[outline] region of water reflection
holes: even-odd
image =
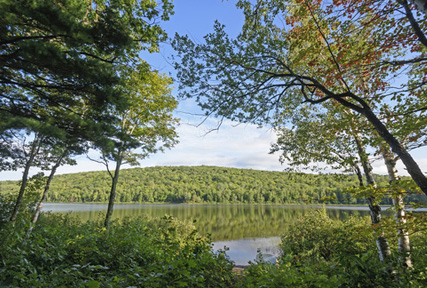
[[[195,224],[201,234],[206,235],[211,234],[213,241],[236,240],[236,239],[266,237],[280,237],[287,229],[288,225],[292,223],[299,217],[304,215],[316,207],[309,206],[243,205],[175,205],[125,204],[116,204],[112,218],[117,219],[121,219],[125,217],[136,217],[146,215],[153,217],[161,217],[165,215],[171,215],[183,221],[191,221],[196,220]],[[71,211],[73,215],[79,217],[82,221],[86,221],[104,217],[106,209],[106,204],[64,204],[46,203],[42,211],[50,211],[58,213],[63,213]],[[327,213],[334,219],[343,219],[351,215],[368,215],[368,211],[352,210],[335,209],[327,209]]]
[[[171,215],[183,221],[191,221],[196,220],[195,225],[202,235],[210,234],[214,243],[214,249],[222,249],[226,246],[231,249],[226,253],[239,265],[243,265],[255,259],[257,249],[260,249],[263,254],[268,255],[278,256],[278,245],[280,238],[297,218],[306,214],[311,210],[320,207],[304,206],[264,205],[214,205],[140,204],[116,204],[112,218],[119,219],[126,217],[137,217],[145,215],[152,217],[161,217],[165,215]],[[65,213],[69,212],[84,221],[104,218],[107,204],[64,204],[46,203],[43,210],[58,213]],[[334,219],[343,219],[351,215],[365,216],[369,215],[368,209],[357,210],[345,209],[349,207],[327,208],[328,215]]]
[[[213,248],[216,250],[222,249],[220,250],[228,249],[227,254],[234,261],[236,265],[246,265],[249,261],[253,262],[257,255],[258,250],[262,254],[265,260],[268,260],[268,258],[276,257],[280,255],[280,251],[278,245],[280,241],[281,237],[269,237],[267,238],[255,238],[245,239],[226,241],[220,241],[214,242]]]

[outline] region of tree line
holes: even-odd
[[[358,181],[356,175],[313,174],[267,171],[207,166],[188,167],[184,166],[172,167],[166,166],[164,167],[154,167],[126,169],[122,171],[122,179],[117,188],[117,202],[128,203],[229,203],[254,204],[367,204],[366,199],[349,193],[349,189],[358,185]],[[108,202],[110,182],[108,174],[104,171],[58,175],[53,179],[47,201],[54,202],[88,203],[95,202]],[[18,188],[17,181],[2,181],[0,185],[0,193],[5,194],[15,195]],[[407,196],[407,202],[418,202],[426,199],[425,195],[411,194]],[[384,175],[376,175],[378,186],[388,186],[388,178]],[[385,197],[381,203],[390,205],[392,202],[390,197]]]

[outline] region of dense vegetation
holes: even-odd
[[[36,222],[42,205],[49,190],[50,183],[59,167],[66,164],[76,164],[75,156],[84,154],[90,147],[99,151],[100,158],[91,160],[104,163],[112,180],[105,225],[110,221],[114,205],[116,186],[119,180],[121,166],[125,164],[135,165],[150,154],[173,146],[176,142],[175,126],[177,122],[172,113],[178,104],[171,92],[172,79],[154,69],[141,57],[141,53],[158,51],[160,43],[168,38],[160,24],[173,14],[173,3],[167,0],[130,1],[126,0],[66,0],[48,1],[44,0],[24,1],[5,0],[0,2],[0,154],[0,170],[23,170],[20,188],[14,200],[15,206],[10,217],[11,222],[16,221],[26,192],[30,170],[35,166],[49,173],[43,180],[45,189],[31,221]]]
[[[280,204],[305,203],[360,204],[366,203],[364,198],[356,198],[345,192],[345,190],[358,185],[356,176],[302,174],[230,168],[212,167],[207,166],[191,167],[180,167],[161,167],[139,168],[123,170],[123,181],[118,184],[118,190],[117,201],[141,203],[146,202],[199,203],[276,203]],[[52,182],[50,192],[47,199],[52,202],[108,202],[111,180],[106,172],[100,171],[61,175],[56,176]],[[17,182],[7,181],[0,183],[0,193],[15,194],[18,187]],[[376,175],[379,186],[387,184],[387,176]],[[390,199],[384,199],[382,203],[391,204]],[[419,196],[410,200],[420,199],[426,196]]]
[[[42,218],[31,234],[26,234],[26,226],[22,221],[15,227],[2,227],[0,234],[0,286],[5,287],[148,287],[230,287],[232,283],[232,262],[222,253],[213,253],[208,238],[201,237],[192,225],[183,223],[171,217],[165,217],[161,219],[137,219],[111,224],[108,229],[102,228],[101,223],[89,222],[84,224],[72,218],[51,215]]]
[[[213,253],[209,238],[201,237],[191,224],[181,222],[172,217],[154,218],[145,217],[110,223],[108,228],[104,228],[101,221],[83,223],[68,216],[43,215],[31,234],[27,233],[28,225],[23,221],[17,221],[14,228],[10,225],[2,226],[0,233],[0,285],[8,287],[92,287],[313,287],[425,287],[427,280],[424,272],[427,234],[423,232],[415,232],[412,237],[414,266],[410,271],[399,265],[397,259],[392,259],[392,267],[379,261],[375,249],[374,235],[369,227],[369,218],[352,217],[344,221],[330,219],[323,210],[317,210],[296,220],[283,237],[281,246],[282,256],[276,264],[264,262],[262,256],[239,274],[233,273],[233,264],[222,251]],[[397,249],[396,239],[391,239],[392,249]],[[388,272],[393,266],[393,273]]]
[[[0,6],[0,170],[23,170],[20,183],[3,182],[0,197],[0,285],[15,287],[62,287],[71,285],[81,287],[353,287],[426,287],[425,214],[404,212],[404,201],[427,200],[427,177],[409,151],[427,144],[426,82],[427,42],[427,11],[419,0],[284,1],[240,0],[235,4],[243,12],[244,24],[236,38],[228,36],[225,26],[217,22],[201,43],[188,36],[176,34],[175,39],[169,39],[160,24],[173,14],[173,1],[82,0],[28,1],[2,0]],[[171,218],[137,220],[114,223],[111,218],[116,197],[119,202],[223,203],[319,203],[368,204],[372,222],[354,218],[344,222],[334,222],[322,213],[300,219],[283,237],[283,256],[277,267],[262,261],[248,268],[243,279],[231,273],[232,263],[221,253],[212,253],[209,239],[202,239],[194,229]],[[174,109],[178,104],[171,92],[171,79],[155,70],[143,58],[143,52],[158,52],[161,42],[169,40],[176,52],[172,60],[181,97],[193,99],[207,116],[276,128],[279,138],[271,152],[281,152],[280,158],[292,167],[322,169],[324,165],[357,175],[357,179],[349,176],[293,174],[206,167],[191,168],[183,167],[152,168],[126,171],[124,182],[119,182],[120,169],[123,164],[135,165],[150,154],[176,144]],[[83,224],[70,219],[47,216],[37,224],[40,209],[45,200],[68,202],[109,202],[104,224],[92,222]],[[100,172],[58,177],[51,183],[59,165],[75,164],[75,156],[84,154],[91,149],[97,149],[102,157],[93,160],[105,164],[108,174]],[[382,157],[387,168],[388,178],[372,175],[371,154]],[[382,219],[380,202],[393,205],[396,220]],[[396,162],[401,160],[413,182],[400,179],[396,173]],[[34,167],[49,172],[49,176],[28,177]],[[423,197],[408,195],[417,190],[423,193]]]
[[[427,238],[426,232],[413,232],[411,240],[413,248],[411,252],[414,265],[412,269],[403,268],[396,255],[388,264],[380,261],[375,250],[374,233],[369,227],[369,222],[367,218],[354,217],[344,221],[336,221],[329,218],[323,211],[319,210],[300,218],[290,227],[288,232],[283,236],[281,246],[283,256],[280,260],[278,265],[263,262],[262,259],[247,269],[243,287],[396,287],[426,287],[427,281],[425,272],[426,260],[425,255],[427,251],[425,245]],[[393,251],[397,251],[397,239],[390,236]]]

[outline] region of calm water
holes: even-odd
[[[282,235],[287,232],[287,227],[293,223],[295,219],[306,214],[311,210],[320,207],[305,206],[249,205],[190,205],[168,204],[115,204],[113,218],[118,219],[126,217],[135,217],[146,215],[153,217],[161,217],[165,215],[171,215],[183,221],[192,221],[196,220],[195,225],[202,235],[211,234],[215,249],[229,248],[227,253],[237,265],[244,265],[255,259],[258,249],[267,257],[279,255],[278,244]],[[65,213],[70,212],[84,221],[97,219],[99,217],[103,219],[107,206],[106,204],[86,204],[46,203],[42,210],[57,213]],[[360,215],[365,216],[370,215],[366,207],[327,207],[327,212],[333,219],[343,219],[351,215]]]

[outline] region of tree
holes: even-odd
[[[172,12],[172,5],[166,0],[162,1],[162,7],[157,7],[156,1],[126,1],[118,0],[110,1],[100,0],[86,1],[82,0],[36,1],[19,1],[5,0],[0,3],[0,51],[2,51],[0,59],[0,89],[1,110],[6,111],[12,116],[18,115],[44,121],[51,107],[73,110],[85,98],[91,105],[91,116],[99,120],[100,115],[95,113],[103,110],[108,105],[125,105],[119,91],[115,87],[120,81],[118,70],[119,65],[130,65],[137,54],[142,50],[157,51],[159,41],[165,39],[165,33],[155,21],[159,17],[166,21]]]
[[[243,32],[234,40],[229,38],[219,23],[214,26],[214,32],[205,36],[206,44],[196,44],[187,37],[177,35],[173,43],[181,61],[176,62],[182,97],[195,97],[207,115],[214,115],[240,121],[261,124],[272,124],[279,115],[290,114],[301,104],[319,104],[329,101],[339,104],[365,117],[376,131],[400,158],[406,167],[408,172],[423,192],[427,195],[427,179],[413,158],[380,119],[376,111],[381,108],[385,100],[391,100],[395,103],[394,110],[401,114],[407,113],[421,115],[427,106],[423,89],[425,85],[422,79],[425,46],[413,28],[412,22],[405,17],[397,17],[397,3],[388,1],[384,5],[389,13],[375,14],[370,1],[334,1],[333,5],[327,6],[321,1],[259,1],[253,5],[248,1],[239,1],[237,5],[244,10],[245,18]],[[388,85],[386,79],[395,74],[409,80],[398,89]],[[413,50],[414,57],[409,61],[396,59],[402,54]],[[351,3],[356,3],[360,9],[350,13]],[[426,21],[418,18],[418,27],[425,27]],[[389,28],[398,20],[398,28]],[[359,85],[362,77],[368,85]],[[402,74],[404,69],[409,67],[410,73]],[[343,17],[358,15],[347,20]],[[384,90],[380,95],[374,92]],[[397,36],[390,32],[397,31]]]
[[[359,180],[360,186],[363,186],[363,176],[359,166],[360,165],[357,154],[357,150],[354,136],[350,130],[345,128],[351,124],[345,123],[350,120],[355,121],[354,116],[349,119],[339,108],[332,112],[332,107],[329,107],[330,114],[320,114],[316,113],[316,109],[300,109],[288,124],[292,128],[277,126],[276,131],[278,138],[277,142],[272,144],[270,153],[280,152],[280,162],[288,164],[292,169],[307,168],[316,171],[321,171],[325,169],[326,164],[332,169],[356,174]],[[328,109],[324,104],[323,107],[317,107],[321,110]],[[315,165],[322,162],[321,166]]]
[[[2,121],[2,125],[0,134],[2,135],[2,146],[6,148],[2,150],[3,164],[0,170],[6,170],[22,168],[23,174],[13,211],[10,218],[13,223],[16,219],[20,209],[29,178],[29,174],[31,167],[37,167],[43,170],[50,170],[49,165],[53,162],[55,167],[48,178],[46,188],[44,194],[48,194],[49,184],[55,174],[57,167],[65,163],[72,164],[76,162],[68,157],[73,154],[77,154],[82,153],[87,148],[85,144],[87,141],[85,138],[88,134],[78,137],[74,135],[69,135],[70,131],[65,130],[58,125],[54,118],[46,118],[44,123],[30,118],[16,116],[14,117],[9,117],[8,113],[1,113]],[[66,122],[70,115],[63,114],[62,124]],[[38,213],[44,200],[41,200],[36,210],[36,215]],[[84,120],[85,110],[81,114],[80,119]],[[63,155],[61,161],[57,159],[58,154]],[[57,110],[53,106],[51,109],[52,113]],[[75,124],[80,123],[76,121]]]
[[[282,151],[281,160],[289,159],[291,165],[298,165],[302,164],[306,166],[314,162],[322,162],[336,169],[351,169],[358,175],[360,189],[365,190],[361,172],[359,166],[361,164],[365,173],[366,181],[369,186],[368,191],[377,186],[372,171],[369,156],[366,152],[365,145],[360,132],[363,125],[363,119],[357,119],[351,112],[337,105],[326,105],[325,102],[321,109],[328,109],[328,113],[319,115],[316,117],[308,117],[300,112],[297,121],[293,121],[294,128],[291,130],[284,128],[280,129],[279,137],[277,142],[273,147],[273,151]],[[371,216],[372,225],[378,225],[381,221],[381,209],[378,197],[372,193],[365,195],[368,202]],[[391,253],[390,247],[387,240],[381,232],[375,232],[378,236],[376,240],[380,260],[384,262]]]
[[[106,126],[114,116],[102,112],[110,105],[114,105],[123,110],[128,104],[117,87],[121,81],[119,71],[121,66],[131,66],[141,50],[157,51],[159,42],[167,36],[157,23],[157,19],[167,20],[172,11],[172,5],[168,0],[162,1],[162,6],[158,7],[155,1],[124,1],[118,0],[110,1],[100,0],[86,1],[82,0],[36,1],[17,1],[5,0],[0,3],[0,110],[10,118],[16,116],[33,119],[42,123],[54,121],[56,126],[80,137],[90,131],[87,126],[92,122],[101,123]],[[86,125],[81,124],[82,107],[88,108],[85,118]]]
[[[11,148],[8,152],[8,157],[12,159],[9,163],[14,169],[23,168],[23,174],[18,195],[10,219],[11,222],[15,222],[23,199],[24,193],[28,183],[30,168],[35,165],[39,166],[43,166],[45,163],[44,159],[40,158],[41,150],[47,139],[46,134],[43,133],[43,128],[47,128],[44,126],[40,126],[37,121],[25,121],[26,126],[25,129],[5,129],[9,123],[3,126],[3,139],[7,146]],[[16,122],[16,116],[13,120],[12,122]],[[30,134],[34,131],[37,131],[32,135]]]
[[[81,154],[87,149],[87,145],[77,142],[81,139],[68,139],[64,142],[60,141],[55,141],[54,143],[50,143],[50,147],[44,151],[43,157],[45,157],[48,163],[52,163],[51,167],[45,167],[51,170],[50,171],[49,175],[46,179],[42,195],[35,208],[34,214],[31,220],[31,227],[28,233],[31,233],[32,230],[37,221],[43,205],[47,198],[51,183],[55,175],[58,168],[62,165],[66,164],[71,165],[75,165],[76,161],[72,158],[73,154]]]
[[[394,208],[396,209],[395,216],[396,221],[397,225],[398,241],[398,246],[400,254],[400,259],[405,267],[412,267],[412,262],[410,254],[410,243],[409,234],[406,227],[406,215],[405,206],[403,201],[403,197],[400,190],[394,190],[394,192],[392,188],[391,194],[392,194]],[[395,184],[399,179],[397,175],[396,163],[397,161],[389,147],[383,143],[381,151],[387,168],[390,183]]]
[[[0,3],[0,111],[2,119],[7,119],[0,127],[3,139],[10,138],[8,134],[13,129],[16,133],[20,130],[34,138],[32,145],[26,156],[22,184],[11,220],[16,219],[30,169],[41,140],[54,138],[51,133],[39,133],[53,128],[56,133],[80,139],[93,140],[94,135],[106,135],[115,129],[109,124],[114,122],[115,114],[106,113],[112,106],[117,111],[123,111],[129,104],[121,88],[123,84],[120,72],[132,68],[135,64],[138,53],[145,49],[151,52],[157,51],[159,42],[167,36],[157,23],[158,19],[167,20],[172,12],[173,5],[167,0],[163,0],[160,8],[154,0],[145,1],[101,0],[17,1],[5,0]],[[18,168],[12,160],[16,155],[7,141],[2,141],[0,152],[2,157],[7,159],[1,163],[3,168]]]
[[[28,146],[24,144],[23,154],[25,158],[25,164],[21,184],[20,182],[20,187],[16,201],[10,219],[11,222],[15,222],[21,206],[25,190],[27,186],[30,167],[32,166],[35,158],[39,154],[40,145],[42,140],[40,136],[37,135],[35,138]]]
[[[11,129],[3,134],[13,136],[8,139],[9,145],[13,147],[13,155],[10,156],[11,160],[10,164],[17,168],[23,168],[23,175],[20,184],[20,188],[15,202],[14,209],[10,217],[10,221],[16,221],[22,202],[29,178],[29,172],[32,167],[36,167],[42,170],[49,170],[50,163],[54,163],[47,181],[44,193],[42,199],[36,209],[36,214],[40,213],[41,206],[47,195],[49,189],[49,185],[58,167],[64,164],[75,164],[75,161],[69,157],[73,154],[81,154],[86,148],[81,139],[64,139],[64,135],[54,134],[59,130],[49,125],[45,125],[41,126],[37,125],[32,127],[27,125],[26,129],[19,130]],[[37,219],[35,216],[34,224]]]
[[[132,104],[128,109],[123,112],[118,114],[118,120],[114,123],[116,130],[115,136],[100,143],[95,143],[101,148],[102,156],[102,161],[106,166],[112,181],[109,198],[109,202],[104,225],[108,226],[112,216],[114,203],[116,195],[116,189],[119,178],[121,166],[127,163],[133,165],[139,164],[137,160],[146,158],[150,154],[173,146],[176,142],[177,135],[174,129],[177,119],[173,118],[172,113],[178,103],[171,94],[170,84],[172,83],[170,78],[155,71],[149,71],[146,64],[141,64],[138,70],[134,71],[127,71],[126,84],[123,88],[128,100]],[[109,161],[113,161],[116,163],[114,174],[109,170]],[[110,111],[116,113],[119,111]]]

